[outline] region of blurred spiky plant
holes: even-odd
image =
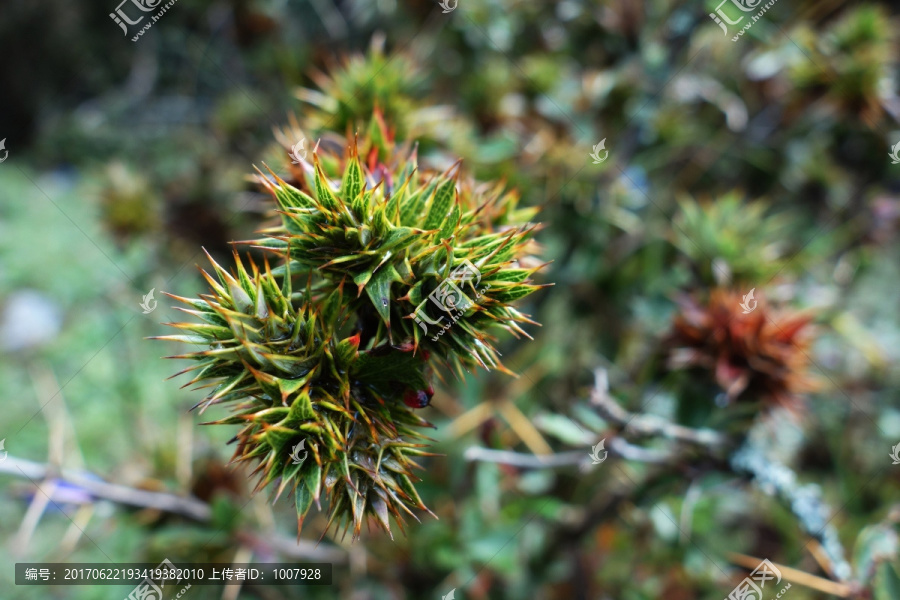
[[[717,283],[725,286],[732,281],[743,282],[753,282],[763,280],[780,271],[785,264],[784,258],[788,247],[784,240],[789,238],[788,233],[792,224],[785,213],[772,213],[768,205],[761,201],[744,203],[736,192],[720,197],[716,202],[701,203],[688,199],[682,199],[679,203],[679,211],[674,219],[675,226],[672,233],[675,245],[692,260],[694,266],[704,283]],[[801,265],[800,261],[794,256],[794,267]]]
[[[740,294],[724,289],[714,289],[707,302],[702,303],[691,297],[682,298],[667,342],[668,368],[673,371],[689,369],[703,372],[721,388],[727,401],[760,402],[768,406],[777,405],[797,411],[802,394],[816,389],[816,383],[809,373],[810,315],[773,311],[763,299],[750,300]]]
[[[828,90],[826,98],[843,116],[856,116],[873,126],[884,114],[883,105],[892,94],[891,65],[897,53],[896,37],[891,27],[891,21],[883,8],[876,6],[861,6],[849,12],[824,35],[804,25],[795,37],[805,51],[795,53],[790,70],[792,88],[803,94],[820,94],[824,90]]]
[[[385,54],[383,47],[383,39],[375,37],[368,53],[348,57],[341,62],[330,65],[327,72],[314,72],[312,78],[318,89],[303,87],[296,91],[297,98],[306,105],[301,112],[303,129],[316,137],[327,131],[334,131],[345,134],[368,129],[370,116],[378,109],[399,139],[416,139],[423,143],[428,143],[442,123],[450,122],[462,126],[451,106],[430,106],[425,99],[426,82],[424,72],[410,55],[401,53]]]
[[[346,522],[357,538],[367,514],[389,532],[389,517],[426,509],[413,486],[414,457],[425,455],[418,428],[430,425],[410,409],[426,406],[433,392],[429,378],[440,362],[463,374],[465,367],[476,365],[505,370],[492,343],[494,326],[524,336],[521,324],[532,322],[509,303],[540,288],[528,279],[540,266],[526,268],[520,263],[534,247],[530,238],[536,227],[528,223],[536,211],[517,208],[517,195],[498,185],[478,186],[461,178],[458,164],[445,173],[418,169],[416,151],[394,145],[382,120],[376,117],[376,136],[347,140],[346,152],[312,151],[312,162],[300,162],[297,188],[272,173],[258,178],[276,201],[281,223],[264,231],[266,237],[247,243],[281,258],[279,267],[245,265],[236,253],[233,273],[213,262],[216,278],[204,272],[213,293],[194,299],[177,297],[201,323],[175,323],[188,334],[160,338],[206,346],[200,351],[175,357],[195,360],[192,382],[213,390],[198,406],[230,403],[235,414],[214,423],[240,425],[235,460],[258,462],[259,488],[278,481],[278,494],[291,487],[296,497],[299,528],[312,503],[325,495],[330,502],[329,524]],[[300,449],[309,452],[311,460],[299,460]]]

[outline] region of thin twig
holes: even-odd
[[[493,414],[490,403],[485,402],[478,404],[473,408],[458,416],[445,428],[445,434],[448,439],[455,439],[462,436],[481,425],[493,416]]]
[[[245,545],[241,545],[238,549],[232,561],[232,565],[245,564],[251,563],[253,558],[253,550]],[[239,580],[238,584],[224,586],[223,592],[221,600],[237,600],[243,585],[243,580]]]
[[[826,579],[783,565],[772,563],[781,573],[784,579],[789,581],[824,593],[846,598],[852,594],[849,586]],[[762,559],[735,553],[729,553],[728,558],[733,563],[749,569],[754,569],[762,563]]]
[[[515,405],[512,401],[506,400],[497,404],[497,409],[519,438],[536,454],[547,455],[552,454],[552,449],[532,423]]]
[[[583,466],[588,467],[593,463],[590,452],[585,450],[543,455],[528,454],[473,446],[467,449],[464,455],[466,460],[473,461],[499,463],[521,468],[554,468],[572,466]],[[633,445],[621,438],[612,438],[607,442],[609,454],[628,460],[650,463],[660,464],[668,462],[676,457],[673,453],[648,449]]]
[[[267,556],[277,554],[298,561],[314,561],[344,564],[348,562],[348,553],[342,548],[338,546],[329,546],[302,539],[298,541],[269,532],[255,533],[248,531],[239,531],[234,535],[240,543],[250,547],[261,561]]]
[[[9,474],[26,477],[36,481],[54,478],[58,481],[64,481],[82,489],[92,496],[127,505],[155,509],[175,514],[179,514],[200,521],[208,521],[211,517],[211,509],[207,504],[194,498],[165,493],[146,491],[109,483],[96,479],[88,473],[73,471],[64,469],[58,473],[44,464],[8,456],[7,460],[0,462],[0,474]]]
[[[48,429],[47,441],[48,445],[48,462],[52,465],[61,465],[65,455],[66,429],[66,411],[61,387],[55,379],[51,371],[44,366],[34,366],[30,371],[41,411],[47,423]],[[47,409],[48,401],[53,398],[55,393],[57,397],[57,402],[52,409]]]
[[[673,451],[654,450],[631,444],[623,438],[617,437],[613,437],[607,443],[609,452],[613,455],[629,460],[647,463],[660,464],[664,464],[680,460],[680,455]]]
[[[706,447],[718,447],[726,444],[727,437],[715,431],[708,429],[694,429],[675,424],[655,415],[637,414],[628,412],[620,406],[608,393],[608,380],[605,369],[599,368],[595,370],[595,385],[592,390],[590,402],[597,410],[601,417],[619,427],[642,436],[656,436]]]
[[[209,521],[212,515],[209,505],[195,498],[142,490],[96,480],[89,473],[66,470],[56,473],[46,465],[10,456],[0,464],[0,475],[9,474],[36,480],[45,480],[49,482],[43,487],[45,494],[36,494],[35,500],[46,504],[53,500],[53,491],[59,482],[65,482],[81,488],[93,497],[131,506],[154,509],[185,516],[202,522]],[[342,564],[347,562],[347,553],[339,548],[322,546],[316,543],[304,540],[297,541],[271,533],[257,534],[250,532],[238,532],[235,537],[249,549],[265,555],[275,554],[297,560],[312,560]],[[36,506],[33,511],[36,515],[29,519],[36,522],[44,507]],[[33,525],[27,524],[26,529],[33,529]]]
[[[544,455],[528,454],[502,450],[497,450],[475,446],[467,449],[464,456],[467,461],[473,461],[499,463],[522,468],[551,468],[577,465],[590,461],[589,453],[582,451],[577,451]]]
[[[36,493],[34,495],[16,536],[15,548],[20,552],[24,554],[37,526],[47,507],[51,503],[51,498],[56,487],[56,483],[53,481],[45,482],[45,493]],[[4,464],[0,462],[0,467]]]
[[[94,504],[85,504],[78,508],[66,532],[54,553],[62,559],[61,562],[75,549],[77,545],[95,512],[96,508]]]

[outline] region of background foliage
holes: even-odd
[[[0,556],[7,565],[17,561],[322,560],[335,563],[335,586],[302,590],[307,598],[438,598],[455,588],[463,599],[575,598],[616,600],[722,598],[747,574],[728,554],[736,551],[834,581],[842,576],[799,493],[811,484],[830,508],[826,521],[846,553],[853,598],[900,598],[897,546],[900,470],[887,455],[900,440],[900,237],[900,165],[892,165],[887,151],[900,140],[898,13],[892,3],[778,2],[735,43],[709,17],[716,3],[463,0],[451,14],[424,0],[206,0],[177,3],[135,44],[109,18],[112,2],[39,2],[8,1],[0,10],[0,132],[10,156],[0,167],[0,434],[11,457],[85,471],[132,488],[194,495],[213,507],[208,522],[94,499],[77,489],[57,488],[38,522],[28,514],[43,494],[17,473],[0,473]],[[462,157],[464,171],[482,180],[503,179],[522,194],[521,206],[541,206],[542,283],[554,283],[520,305],[544,326],[528,329],[535,341],[503,339],[504,364],[521,377],[475,371],[460,381],[449,372],[423,417],[434,423],[435,457],[425,458],[419,494],[440,519],[425,516],[394,541],[375,529],[355,544],[328,536],[316,547],[327,514],[310,513],[298,546],[293,503],[251,496],[244,473],[228,469],[230,431],[197,427],[196,393],[179,389],[151,336],[165,333],[160,322],[182,320],[166,300],[146,316],[137,304],[151,288],[194,297],[205,285],[195,270],[205,247],[216,259],[229,258],[231,240],[251,239],[271,215],[271,201],[249,176],[255,164],[287,169],[292,113],[310,140],[364,126],[376,102],[402,137],[418,138],[421,157],[442,168]],[[671,354],[683,345],[672,325],[691,300],[702,308],[717,288],[741,295],[754,288],[766,316],[801,312],[810,319],[801,375],[812,382],[790,412],[767,402],[764,394],[730,403],[709,367],[675,368]],[[629,411],[727,435],[736,445],[755,438],[768,459],[790,467],[798,481],[783,489],[736,467],[731,450],[689,449],[661,466],[613,453],[603,465],[533,469],[466,459],[467,448],[584,455],[601,439],[626,438],[648,451],[669,452],[672,441],[616,427],[590,400],[597,368],[603,369],[614,401]],[[40,588],[41,598],[124,598],[127,588]],[[244,586],[239,598],[287,599],[297,590]],[[35,588],[15,588],[6,567],[0,571],[3,598],[35,598]],[[796,583],[788,593],[793,600],[833,597]],[[610,158],[595,165],[588,154],[603,139]],[[188,598],[222,598],[222,589],[193,588]]]

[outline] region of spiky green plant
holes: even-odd
[[[427,100],[426,72],[411,54],[398,52],[385,54],[382,41],[375,37],[368,53],[350,56],[339,63],[331,63],[326,72],[313,72],[312,79],[316,87],[300,87],[294,94],[303,104],[299,126],[315,140],[336,131],[342,136],[353,132],[370,130],[373,114],[380,114],[390,126],[391,133],[401,140],[415,139],[425,150],[439,150],[446,147],[464,149],[470,157],[470,151],[476,150],[474,125],[459,115],[451,105],[434,105]]]
[[[293,273],[315,273],[323,290],[329,290],[346,281],[356,286],[357,296],[349,306],[359,316],[364,342],[373,339],[394,344],[404,342],[435,354],[462,376],[464,367],[477,365],[503,370],[489,330],[495,325],[517,336],[526,335],[520,323],[534,323],[510,303],[541,287],[530,283],[530,276],[541,267],[529,254],[538,249],[530,238],[538,226],[529,222],[538,209],[518,207],[518,195],[501,185],[478,185],[461,179],[459,162],[445,172],[419,171],[416,151],[394,145],[382,120],[375,119],[374,133],[361,144],[351,141],[346,153],[313,152],[312,163],[303,162],[300,188],[292,186],[276,176],[259,178],[278,203],[282,223],[263,232],[267,235],[254,244],[288,259]],[[471,308],[456,322],[459,311],[445,311],[452,304]],[[383,163],[379,157],[386,152],[390,158]],[[467,280],[454,282],[456,273]],[[360,160],[360,147],[367,160]]]
[[[491,329],[505,329],[515,335],[526,335],[520,324],[532,322],[510,303],[540,288],[528,279],[540,266],[519,265],[533,248],[530,238],[537,226],[528,223],[535,210],[517,208],[517,195],[498,186],[478,186],[461,178],[459,164],[444,172],[419,170],[415,150],[394,147],[382,123],[374,137],[350,141],[343,155],[314,151],[297,188],[277,176],[258,175],[276,201],[281,223],[264,231],[266,237],[247,243],[281,258],[280,265],[272,269],[267,258],[262,271],[251,261],[249,272],[235,252],[235,269],[231,274],[213,261],[216,278],[204,272],[213,293],[194,299],[177,297],[200,322],[172,324],[188,333],[161,338],[205,346],[202,350],[176,357],[195,360],[192,382],[213,390],[198,406],[230,404],[234,415],[214,423],[240,425],[235,460],[258,462],[258,489],[276,481],[278,494],[291,487],[296,497],[299,528],[311,505],[325,495],[331,504],[328,524],[346,522],[357,538],[367,514],[389,532],[389,517],[426,509],[414,488],[414,457],[425,455],[419,428],[430,425],[411,409],[426,406],[431,395],[430,374],[443,363],[462,375],[466,366],[502,369]],[[298,463],[300,446],[308,450],[311,459]],[[389,152],[389,160],[381,162],[379,150]]]
[[[890,19],[882,7],[863,5],[850,10],[825,33],[813,30],[807,25],[800,25],[792,37],[803,51],[799,56],[792,56],[790,63],[790,83],[795,94],[820,94],[822,90],[827,90],[825,97],[843,116],[858,115],[872,127],[884,117],[884,80],[890,77],[891,66],[897,54],[896,39]]]
[[[730,193],[719,198],[714,202],[701,203],[685,198],[679,201],[679,210],[674,219],[673,239],[676,246],[690,258],[705,281],[710,283],[723,279],[746,283],[762,281],[780,271],[784,265],[788,247],[784,242],[793,226],[789,213],[774,213],[764,201],[744,202],[738,193]]]
[[[367,54],[350,56],[341,63],[332,65],[328,72],[314,72],[312,78],[318,89],[304,87],[297,90],[296,97],[309,106],[303,111],[305,128],[316,134],[331,130],[343,133],[366,128],[366,121],[376,108],[380,109],[388,120],[396,129],[401,139],[406,139],[409,134],[420,134],[415,126],[427,113],[421,99],[423,95],[424,73],[412,58],[404,54],[386,54],[376,42]]]

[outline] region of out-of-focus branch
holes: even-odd
[[[608,380],[606,371],[601,368],[595,371],[595,385],[591,393],[591,403],[605,420],[627,432],[635,433],[643,437],[659,437],[696,446],[701,446],[708,450],[716,449],[726,445],[727,437],[715,431],[707,429],[693,429],[669,422],[657,416],[631,413],[622,408],[608,393]],[[528,454],[470,446],[465,455],[466,460],[499,463],[521,468],[554,468],[570,466],[590,467],[592,463],[590,452],[576,451],[546,455]],[[669,464],[682,460],[683,448],[676,447],[665,450],[648,449],[630,443],[622,437],[612,437],[606,443],[608,452],[612,455],[629,460],[655,464]]]
[[[80,488],[89,497],[142,508],[150,508],[184,516],[203,522],[210,521],[212,514],[209,505],[196,498],[136,489],[125,486],[103,482],[87,472],[64,470],[60,473],[44,464],[10,457],[0,463],[0,473],[23,477],[33,481],[50,482],[50,487],[43,486],[45,494],[37,494],[41,498],[50,498],[45,502],[58,501],[55,492],[60,481]],[[248,531],[236,532],[236,538],[262,558],[276,555],[298,560],[319,560],[324,562],[343,563],[347,562],[347,553],[340,548],[326,547],[316,543],[304,540],[297,541],[273,534],[259,534]]]
[[[66,470],[56,473],[47,465],[10,456],[0,464],[0,473],[15,475],[37,481],[41,481],[49,478],[68,483],[81,489],[91,496],[130,506],[155,509],[175,514],[179,514],[200,521],[208,521],[211,517],[211,509],[207,504],[195,498],[142,490],[105,482],[86,473]]]
[[[636,445],[630,443],[623,438],[615,437],[609,439],[606,443],[611,454],[625,459],[640,462],[658,464],[665,464],[680,460],[681,458],[679,453],[673,450],[661,450],[649,449]]]
[[[752,430],[743,445],[734,452],[728,461],[714,460],[707,465],[714,469],[750,476],[759,487],[788,505],[799,521],[800,527],[813,537],[828,560],[827,570],[838,582],[828,582],[830,593],[846,594],[849,589],[846,584],[852,573],[843,548],[829,518],[831,512],[822,499],[820,487],[811,484],[800,485],[794,472],[786,466],[767,457],[762,447],[755,443]],[[669,464],[685,459],[692,464],[697,457],[690,458],[683,445],[688,444],[702,447],[709,451],[727,449],[735,443],[725,435],[709,429],[693,429],[671,423],[657,416],[631,413],[622,408],[609,394],[607,372],[597,368],[590,401],[602,418],[622,431],[648,437],[661,437],[684,444],[665,452],[653,451],[630,444],[622,438],[614,437],[608,442],[610,454],[633,460]],[[630,498],[640,497],[667,478],[666,471],[657,470],[630,489],[622,491],[588,506],[579,522],[554,536],[535,565],[535,569],[545,568],[559,549],[589,533],[602,522],[613,517],[623,502]],[[481,448],[470,448],[466,453],[467,460],[480,460],[534,468],[581,464],[590,459],[581,452],[570,452],[544,457],[533,456]],[[818,577],[813,584],[798,571],[789,570],[795,582],[822,590],[825,581]]]
[[[642,436],[654,436],[711,448],[724,446],[727,442],[727,437],[715,431],[708,429],[694,429],[675,424],[657,416],[651,415],[631,413],[621,407],[608,393],[608,377],[605,369],[599,368],[594,371],[595,383],[591,393],[590,401],[602,418],[625,431],[630,431]]]
[[[467,461],[499,463],[521,468],[552,468],[578,465],[590,460],[588,454],[582,451],[576,451],[544,455],[528,454],[502,450],[497,450],[476,446],[467,448],[464,456]]]
[[[270,533],[256,533],[245,530],[236,532],[237,539],[252,549],[257,557],[261,559],[269,559],[273,554],[299,561],[306,560],[313,560],[338,564],[344,564],[348,562],[348,552],[337,546],[330,546],[306,540],[297,540],[288,538]]]
[[[754,482],[762,491],[786,504],[797,518],[801,528],[817,541],[830,562],[830,575],[841,581],[849,581],[853,571],[845,558],[846,554],[835,528],[831,523],[832,511],[822,498],[821,488],[814,484],[801,485],[794,471],[787,466],[766,456],[764,449],[754,440],[751,432],[747,441],[731,458],[731,467],[734,472],[751,476]]]
[[[818,542],[829,561],[831,575],[843,582],[850,578],[852,571],[845,558],[846,554],[840,542],[835,529],[830,523],[830,509],[822,500],[820,487],[812,484],[799,485],[795,473],[785,465],[766,457],[763,449],[754,444],[751,433],[744,445],[733,454],[728,465],[733,472],[752,476],[758,486],[771,495],[775,496],[787,505],[798,519],[800,526]],[[591,395],[591,403],[603,418],[626,431],[631,431],[641,435],[662,437],[681,442],[702,446],[710,450],[722,448],[728,446],[728,437],[712,430],[693,429],[670,423],[656,416],[630,413],[619,406],[608,393],[608,379],[605,369],[596,369],[595,374],[595,385]]]
[[[474,446],[467,449],[464,456],[466,460],[471,461],[499,463],[521,468],[553,468],[571,466],[590,467],[592,463],[591,453],[586,451],[575,451],[545,455],[528,454],[502,450],[497,450]],[[671,452],[652,450],[633,445],[621,438],[612,438],[606,442],[608,454],[630,460],[658,464],[666,463],[676,458],[675,454]]]
[[[819,577],[806,572],[783,565],[773,563],[785,580],[831,595],[846,598],[851,595],[852,591],[850,586]],[[751,570],[757,568],[763,559],[735,553],[729,553],[728,557],[731,562]]]
[[[560,531],[550,540],[535,567],[539,570],[551,562],[557,551],[590,532],[600,523],[613,517],[623,503],[631,498],[640,497],[669,477],[664,465],[685,467],[688,463],[698,466],[696,453],[689,450],[686,445],[699,446],[710,452],[729,448],[735,444],[728,436],[707,429],[694,429],[671,423],[657,416],[631,413],[622,408],[608,393],[608,381],[605,369],[597,369],[590,402],[604,419],[622,431],[648,437],[662,437],[679,443],[666,450],[652,450],[631,444],[622,437],[611,437],[606,443],[609,454],[630,460],[660,464],[663,468],[647,475],[642,482],[589,505],[577,523]],[[755,444],[752,430],[744,442],[727,461],[707,456],[702,460],[709,468],[751,476],[760,488],[787,504],[798,519],[801,527],[821,545],[821,553],[827,557],[828,569],[838,583],[816,578],[814,582],[799,571],[789,570],[794,582],[821,590],[826,581],[830,592],[839,595],[849,593],[846,584],[852,573],[836,531],[829,521],[830,510],[822,500],[820,487],[810,484],[800,486],[794,472],[786,466],[767,457],[762,448]],[[465,453],[466,460],[499,463],[521,468],[550,468],[570,466],[591,467],[592,454],[583,450],[547,455],[535,455],[471,446]]]
[[[46,508],[50,503],[56,487],[56,481],[45,482],[45,485],[42,489],[43,493],[36,493],[33,497],[22,521],[15,539],[14,547],[17,549],[23,549],[27,547],[31,539]]]

